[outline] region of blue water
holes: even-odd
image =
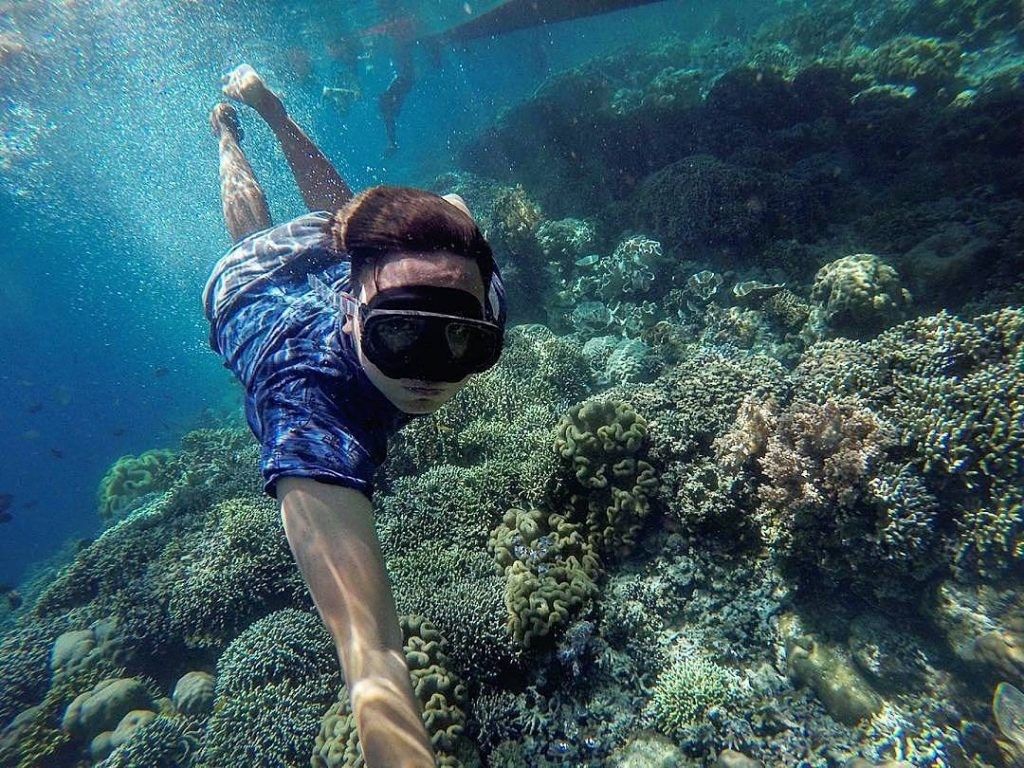
[[[118,456],[176,444],[181,433],[217,418],[237,417],[240,393],[207,344],[199,297],[212,262],[229,246],[218,198],[216,148],[206,120],[222,74],[243,61],[256,67],[356,189],[382,182],[422,184],[451,167],[451,150],[537,87],[545,76],[602,53],[667,32],[696,35],[708,19],[689,2],[665,2],[618,14],[518,33],[446,54],[437,70],[419,59],[420,81],[406,102],[399,126],[401,151],[388,157],[375,101],[394,73],[387,41],[382,40],[361,64],[357,82],[364,96],[344,116],[321,96],[323,86],[351,85],[354,76],[326,51],[331,34],[373,20],[371,3],[355,3],[346,19],[334,3],[98,1],[59,5],[20,3],[0,16],[0,30],[19,30],[30,50],[0,66],[4,140],[0,163],[0,221],[3,225],[0,338],[4,355],[0,383],[4,414],[0,431],[0,493],[12,494],[13,521],[0,528],[0,583],[16,583],[31,565],[56,553],[65,543],[97,533],[96,486]],[[275,222],[302,213],[302,202],[267,129],[244,113],[245,147],[268,196]]]

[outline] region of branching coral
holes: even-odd
[[[780,414],[777,428],[768,441],[759,465],[769,480],[760,490],[761,497],[768,507],[788,514],[790,510],[796,515],[815,509],[831,512],[836,506],[850,507],[862,498],[891,438],[873,413],[855,401],[827,401],[821,405],[798,401]]]
[[[1024,373],[1019,365],[1024,344],[1024,312],[1006,310],[965,323],[944,313],[899,325],[863,346],[840,341],[812,346],[793,376],[802,396],[819,402],[857,392],[894,430],[908,468],[890,472],[890,479],[869,489],[880,498],[902,499],[888,514],[902,518],[936,508],[927,495],[942,498],[941,515],[932,521],[938,534],[953,548],[953,566],[959,570],[995,575],[1019,563],[1024,555],[1024,527],[1021,523],[1023,470],[1016,458],[1024,448]]]
[[[698,725],[711,708],[726,707],[740,699],[740,678],[736,672],[692,651],[677,651],[670,663],[658,677],[649,704],[647,715],[658,730],[667,735],[677,737],[688,729]]]
[[[334,697],[339,685],[338,667],[330,637],[316,614],[286,609],[271,614],[250,626],[230,644],[219,660],[214,711],[208,723],[197,765],[211,768],[238,764],[307,766],[319,719]]]
[[[222,647],[254,611],[265,610],[268,605],[290,603],[305,594],[305,588],[293,561],[281,525],[277,504],[264,496],[244,496],[217,503],[204,516],[202,529],[170,546],[184,549],[186,557],[176,563],[167,558],[166,568],[156,577],[157,590],[166,596],[168,613],[173,629],[188,645]]]
[[[927,93],[932,93],[943,87],[955,87],[957,72],[961,64],[962,52],[958,42],[904,35],[891,39],[875,50],[867,59],[868,66],[882,82],[912,84]]]
[[[758,462],[766,480],[758,489],[762,504],[758,517],[762,535],[792,564],[811,569],[802,575],[818,585],[851,582],[863,592],[884,598],[901,596],[906,592],[907,580],[921,580],[932,574],[937,566],[934,556],[938,532],[939,505],[914,473],[886,461],[887,451],[894,447],[895,431],[858,400],[850,398],[818,404],[797,400],[783,410]]]

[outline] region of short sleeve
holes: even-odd
[[[276,484],[282,477],[305,477],[325,483],[350,487],[371,496],[373,487],[373,478],[379,462],[355,435],[356,430],[347,426],[333,402],[314,386],[288,386],[260,409],[261,435],[261,469],[266,493],[276,497]]]

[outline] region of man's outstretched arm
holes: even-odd
[[[374,524],[370,499],[355,489],[325,484],[306,478],[283,478],[276,487],[287,540],[325,624],[335,641],[351,700],[363,754],[368,768],[432,768],[436,761],[422,721],[421,707],[413,692],[403,650],[402,635]]]
[[[270,127],[278,140],[308,209],[312,211],[324,210],[333,212],[345,204],[353,196],[350,188],[327,158],[287,113],[281,99],[269,88],[250,65],[240,65],[224,78],[223,92],[227,96],[254,108]]]

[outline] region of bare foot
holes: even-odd
[[[237,141],[241,141],[242,136],[237,111],[229,104],[222,102],[216,105],[211,112],[210,118],[210,122],[214,135],[219,138],[226,133],[231,136]]]
[[[249,64],[241,64],[222,78],[222,91],[227,97],[253,108],[262,114],[266,112],[283,112],[283,106],[278,96],[268,88],[258,73]]]

